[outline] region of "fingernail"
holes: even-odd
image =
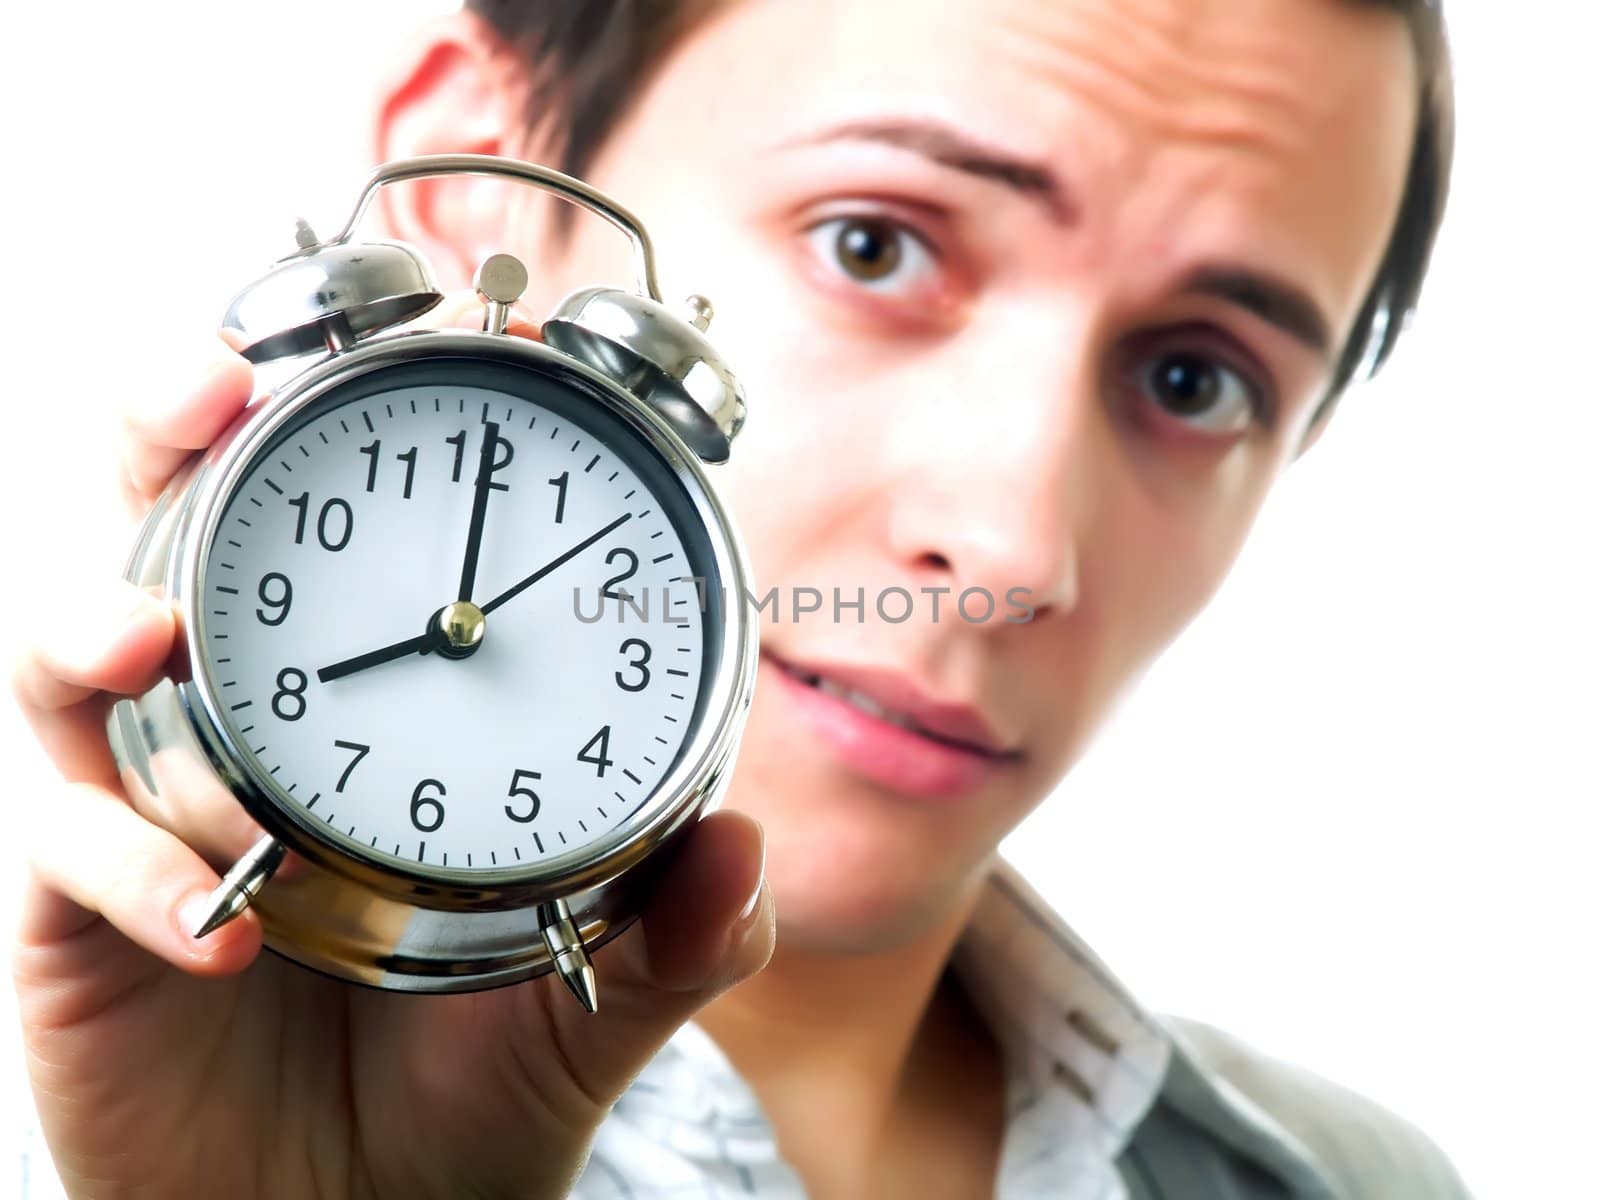
[[[750,917],[759,901],[764,881],[765,863],[765,835],[764,828],[758,824],[757,828],[759,833],[760,861],[754,888],[741,910],[738,919],[743,922]]]
[[[181,903],[178,909],[177,920],[184,935],[194,941],[197,931],[210,914],[213,905],[209,891],[199,891],[192,894]]]

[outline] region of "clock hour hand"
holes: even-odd
[[[429,630],[418,636],[375,650],[349,658],[317,670],[316,675],[320,682],[329,682],[408,655],[426,653],[435,648],[441,636],[430,622]]]
[[[632,513],[625,513],[552,560],[488,602],[481,606],[481,612],[485,616],[561,566],[566,562],[609,534],[631,518]]]

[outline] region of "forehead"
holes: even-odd
[[[1403,18],[1385,6],[1348,0],[850,0],[740,0],[693,37],[667,71],[663,86],[701,94],[675,97],[676,112],[735,157],[870,114],[945,119],[987,143],[1049,165],[1072,190],[1086,235],[1073,243],[1078,256],[1141,249],[1159,258],[1181,250],[1264,259],[1288,271],[1335,317],[1352,316],[1382,250],[1400,193],[1415,116],[1415,75]]]

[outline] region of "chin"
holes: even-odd
[[[792,787],[779,794],[734,790],[727,805],[760,820],[766,832],[765,871],[775,899],[779,947],[837,953],[865,952],[888,949],[909,942],[945,917],[977,871],[987,865],[992,847],[954,853],[949,845],[916,840],[913,830],[871,811],[876,806],[865,796],[852,812],[847,797],[835,791],[829,803],[805,805]]]

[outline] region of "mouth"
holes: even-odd
[[[798,713],[847,766],[897,791],[926,796],[951,796],[973,792],[1023,755],[993,730],[975,705],[934,700],[906,674],[892,670],[851,665],[791,662],[763,650],[762,659],[774,669]]]

